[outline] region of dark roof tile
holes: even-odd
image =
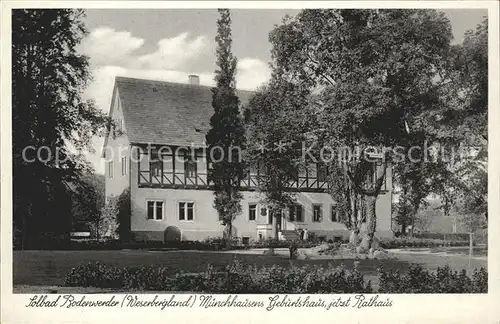
[[[124,114],[125,127],[130,143],[139,143],[164,144],[184,146],[203,146],[206,133],[210,127],[209,121],[213,113],[211,87],[131,78],[116,77],[115,81]],[[254,92],[238,90],[238,95],[241,103],[246,104]]]

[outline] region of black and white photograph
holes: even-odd
[[[294,294],[337,294],[338,302],[323,307],[391,307],[398,294],[489,294],[488,254],[496,253],[488,240],[489,218],[498,219],[498,212],[488,208],[489,166],[489,109],[499,109],[489,101],[489,45],[491,15],[487,7],[343,8],[240,8],[220,3],[211,8],[120,8],[119,1],[112,8],[78,8],[77,1],[69,6],[42,8],[17,6],[10,10],[10,83],[1,86],[10,88],[11,107],[9,115],[9,154],[2,150],[3,164],[12,164],[11,178],[2,178],[2,191],[9,186],[10,202],[11,226],[12,294],[30,296],[25,306],[48,306],[53,294],[153,294],[158,301],[165,294],[197,294],[198,307],[226,306],[257,307],[248,295],[267,294],[273,305],[291,305]],[[295,303],[308,306],[309,297]],[[130,296],[123,303],[140,303]]]

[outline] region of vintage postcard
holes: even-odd
[[[2,323],[94,323],[125,322],[218,323],[303,322],[348,323],[499,323],[499,215],[499,3],[494,1],[456,2],[433,1],[267,2],[4,1],[1,7],[1,133]]]

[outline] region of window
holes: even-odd
[[[331,221],[334,222],[338,222],[337,207],[334,203],[332,206],[331,204]]]
[[[147,219],[150,220],[162,220],[163,218],[163,208],[164,202],[162,201],[147,201]]]
[[[196,159],[195,159],[190,155],[186,155],[185,158],[185,162],[184,166],[185,174],[186,177],[192,178],[196,177],[197,171],[197,164]]]
[[[122,176],[126,175],[127,173],[127,159],[126,157],[122,157],[121,166]]]
[[[250,204],[249,207],[249,221],[255,221],[256,219],[256,211],[257,205],[255,204]]]
[[[249,245],[250,239],[250,237],[242,237],[242,244],[245,245]]]
[[[321,222],[322,220],[322,206],[320,205],[313,205],[313,222]]]
[[[161,176],[163,165],[161,159],[160,161],[157,157],[150,161],[150,171],[152,176]]]
[[[193,221],[194,219],[194,202],[179,202],[179,220],[188,221]]]
[[[303,212],[303,207],[301,205],[297,205],[296,221],[298,222],[302,222],[304,221]]]
[[[292,221],[303,222],[303,210],[302,205],[296,204],[298,205],[294,205],[289,208],[289,220]]]
[[[108,162],[108,176],[111,180],[112,177],[113,179],[114,171],[113,161],[109,161],[111,162]]]

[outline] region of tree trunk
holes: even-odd
[[[357,209],[356,198],[352,196],[351,201],[351,216],[350,214],[351,220],[351,232],[349,240],[350,244],[356,246],[358,241],[358,236],[359,232],[357,224]]]
[[[363,236],[363,241],[362,239],[361,246],[362,250],[367,251],[371,248],[373,244],[376,227],[376,196],[366,196],[365,198],[367,223],[366,230]]]
[[[226,245],[229,246],[233,245],[232,244],[233,234],[232,235],[233,230],[232,221],[230,221],[227,223],[228,231],[228,237],[226,241]]]
[[[349,240],[350,245],[355,246],[357,246],[359,239],[359,230],[357,228],[353,228],[351,231],[350,235]]]

